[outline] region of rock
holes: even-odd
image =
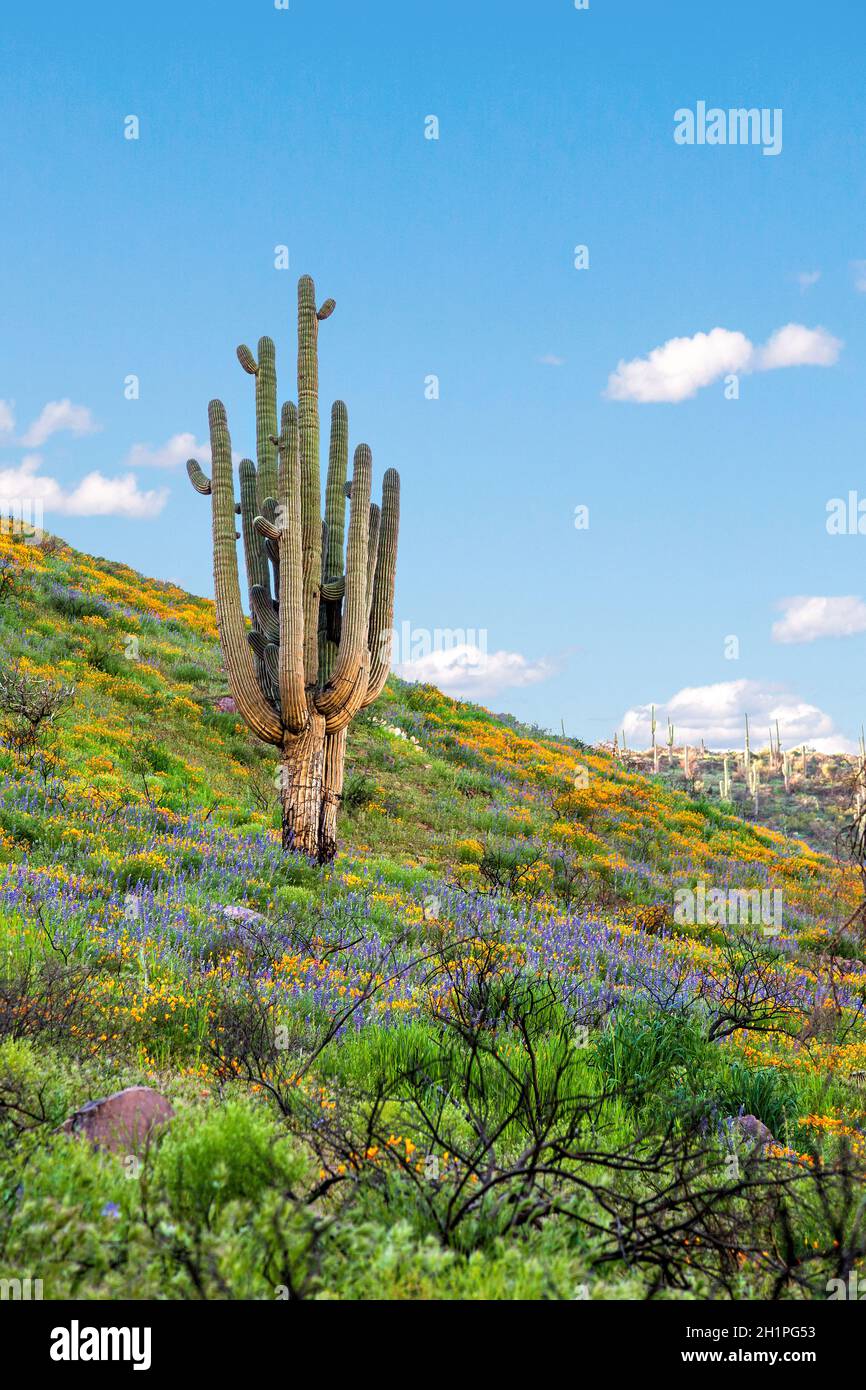
[[[232,713],[237,713],[237,706],[233,696],[224,696],[218,698],[215,702],[215,709],[221,712]]]
[[[750,1143],[753,1148],[762,1148],[766,1145],[776,1143],[775,1138],[769,1128],[754,1115],[749,1114],[735,1117],[728,1117],[727,1122],[743,1139]]]
[[[220,913],[231,920],[240,922],[246,925],[253,925],[261,923],[266,923],[267,919],[261,914],[251,909],[241,905],[228,905],[219,907]]]
[[[133,1086],[104,1098],[87,1102],[61,1125],[61,1131],[87,1140],[95,1148],[126,1154],[142,1152],[153,1137],[171,1121],[175,1113],[168,1099],[157,1090],[144,1086]]]

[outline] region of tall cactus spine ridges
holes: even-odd
[[[240,365],[255,378],[257,462],[244,458],[238,468],[240,500],[235,502],[231,444],[224,405],[216,399],[209,408],[212,478],[192,459],[186,466],[195,491],[211,497],[217,621],[224,664],[239,713],[258,738],[279,748],[283,849],[327,861],[335,855],[337,811],[342,794],[348,725],[355,714],[379,696],[389,672],[399,520],[399,475],[391,468],[384,475],[381,507],[370,501],[373,456],[365,443],[355,449],[352,482],[348,482],[348,413],[342,401],[334,403],[323,518],[319,462],[318,327],[335,309],[331,299],[317,309],[314,282],[305,275],[298,285],[298,403],[283,404],[277,433],[276,350],[270,337],[259,339],[257,359],[245,344],[236,349]],[[235,521],[239,512],[251,616],[248,625],[241,602]],[[348,535],[344,516],[349,497]]]

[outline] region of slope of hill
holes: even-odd
[[[44,681],[75,688],[45,738],[28,739],[4,686],[0,879],[3,968],[0,983],[0,1267],[44,1280],[46,1297],[472,1297],[825,1296],[827,1279],[862,1265],[866,1232],[850,1183],[862,1180],[866,986],[856,877],[804,843],[741,819],[714,801],[628,770],[612,756],[392,679],[381,699],[351,726],[338,860],[325,869],[280,854],[272,751],[254,742],[227,700],[211,603],[55,542],[38,547],[0,536],[3,670],[36,691]],[[55,1130],[83,1102],[136,1083],[160,1089],[177,1111],[168,1132],[143,1153],[108,1155]]]

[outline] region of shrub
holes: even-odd
[[[342,797],[342,805],[351,812],[365,809],[375,802],[376,794],[376,787],[372,779],[362,773],[352,773],[346,777]]]
[[[178,682],[195,685],[207,683],[212,680],[211,673],[199,664],[192,662],[181,662],[173,667],[172,675]]]
[[[3,736],[5,741],[29,763],[33,761],[41,748],[55,732],[57,719],[74,697],[74,687],[33,676],[21,668],[20,662],[9,663],[4,659],[0,659],[0,711],[3,717]]]
[[[701,1090],[699,1084],[692,1085],[713,1062],[715,1053],[696,1019],[686,1013],[652,1014],[622,1011],[616,1015],[596,1043],[595,1057],[603,1072],[611,1077],[635,1110],[665,1100],[684,1079],[694,1092]]]
[[[116,676],[123,674],[127,668],[126,659],[114,649],[111,639],[105,635],[101,635],[91,640],[85,653],[85,659],[87,664],[105,674]]]
[[[489,776],[483,772],[462,767],[457,773],[455,780],[455,785],[458,792],[463,796],[470,799],[481,796],[489,797],[492,793],[493,788]]]
[[[217,1212],[232,1200],[258,1201],[269,1187],[289,1187],[303,1173],[304,1163],[277,1131],[264,1111],[234,1101],[204,1115],[196,1114],[175,1121],[156,1154],[153,1177],[156,1188],[162,1193],[176,1219],[209,1226]]]
[[[52,1059],[40,1055],[28,1039],[7,1037],[0,1042],[0,1136],[6,1130],[16,1137],[28,1131],[37,1130],[43,1126],[57,1126],[64,1118],[70,1105],[71,1091]]]
[[[494,892],[531,893],[536,889],[538,873],[543,864],[543,858],[540,852],[531,846],[492,845],[488,843],[484,849],[479,865],[480,874]]]

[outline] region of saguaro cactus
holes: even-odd
[[[729,772],[729,756],[725,755],[723,759],[723,777],[719,784],[720,798],[724,801],[731,802],[731,782]]]
[[[240,503],[235,502],[231,445],[224,404],[214,399],[209,406],[212,479],[191,459],[186,466],[194,488],[212,499],[214,567],[217,619],[224,664],[238,710],[257,737],[279,748],[283,849],[328,862],[336,851],[336,814],[342,792],[347,728],[353,716],[379,696],[389,672],[399,516],[399,475],[391,468],[384,475],[381,507],[370,503],[372,460],[367,444],[356,447],[352,480],[347,483],[348,421],[346,406],[338,400],[333,406],[323,520],[320,477],[318,382],[318,327],[335,309],[331,299],[317,309],[313,279],[305,275],[298,284],[297,404],[283,404],[278,433],[275,346],[269,337],[259,339],[257,359],[245,344],[236,349],[240,364],[255,380],[257,463],[246,457],[239,464]],[[251,613],[248,626],[241,604],[236,543],[242,533]],[[348,537],[344,535],[346,498],[349,502]],[[240,513],[241,533],[234,529]]]

